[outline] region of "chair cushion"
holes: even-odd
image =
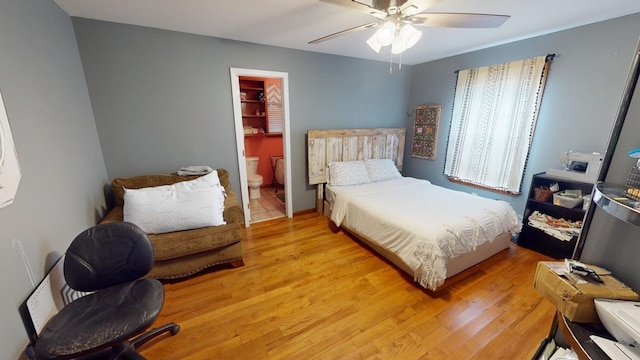
[[[163,286],[157,279],[142,279],[106,288],[80,298],[68,304],[50,321],[40,335],[36,343],[35,350],[37,359],[64,358],[71,358],[115,345],[131,338],[140,333],[153,324],[162,309],[164,298],[164,291]]]
[[[147,274],[154,264],[154,251],[147,234],[134,224],[123,222],[116,222],[97,225],[82,232],[72,241],[66,253],[64,267],[65,281],[75,290],[88,292],[137,279]]]

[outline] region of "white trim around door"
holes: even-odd
[[[290,126],[289,105],[289,96],[288,73],[262,70],[235,68],[231,67],[230,71],[233,105],[238,162],[241,187],[241,195],[243,207],[245,215],[245,226],[249,228],[251,220],[249,196],[246,167],[246,157],[244,145],[244,135],[242,117],[242,109],[240,99],[240,93],[239,76],[246,76],[281,79],[284,121],[283,122],[283,151],[285,159],[285,202],[286,216],[290,218],[293,217],[292,203],[291,174]]]

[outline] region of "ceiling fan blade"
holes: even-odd
[[[380,19],[384,19],[387,15],[386,11],[377,9],[361,1],[351,0],[319,0],[322,2],[335,5],[340,6],[347,8],[369,15],[373,16]]]
[[[315,44],[323,42],[349,33],[361,30],[380,26],[380,24],[375,22],[374,23],[370,23],[362,25],[341,31],[332,34],[313,40],[308,43],[310,44]]]
[[[508,15],[487,14],[467,13],[430,13],[422,13],[411,16],[411,19],[418,20],[414,25],[436,27],[471,28],[496,28],[500,26],[511,17]]]
[[[421,13],[442,1],[443,0],[406,0],[400,7],[402,14],[406,16],[410,16],[416,14]]]

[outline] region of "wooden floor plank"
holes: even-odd
[[[549,261],[548,257],[514,245],[485,261],[452,277],[436,293],[423,289],[408,276],[348,234],[336,229],[327,218],[306,212],[291,219],[284,218],[254,224],[244,231],[243,247],[245,266],[238,268],[221,267],[184,279],[165,283],[166,303],[156,325],[172,321],[181,325],[181,331],[176,336],[165,336],[146,344],[140,351],[149,359],[421,359],[524,359],[531,356],[548,331],[555,309],[533,289],[533,276],[538,261]]]

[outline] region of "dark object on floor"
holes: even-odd
[[[285,194],[283,193],[277,193],[275,194],[278,199],[282,202],[285,203]]]
[[[75,300],[67,305],[51,319],[36,342],[35,351],[37,359],[68,359],[91,355],[99,355],[111,359],[145,359],[136,352],[136,348],[159,335],[169,331],[173,336],[181,329],[173,322],[134,338],[154,323],[164,304],[164,287],[157,279],[139,279],[149,272],[154,263],[154,252],[148,237],[143,231],[133,224],[124,222],[115,222],[95,226],[79,234],[73,241],[67,251],[64,261],[64,271],[65,279],[69,286],[79,291],[92,293]]]

